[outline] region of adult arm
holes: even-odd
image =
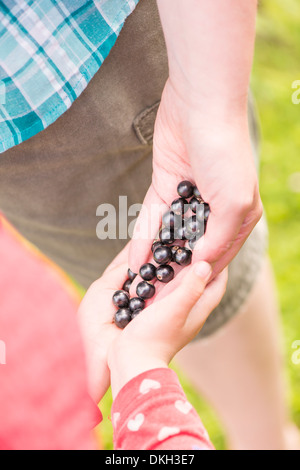
[[[248,130],[247,101],[255,38],[256,0],[188,0],[157,0],[168,52],[169,68],[169,77],[164,90],[155,125],[153,157],[153,178],[137,226],[130,255],[130,267],[137,272],[141,264],[149,257],[151,240],[158,228],[157,224],[146,234],[143,227],[149,227],[149,217],[154,215],[153,206],[157,206],[157,212],[161,214],[176,196],[176,186],[183,179],[190,179],[196,183],[204,200],[210,204],[211,212],[205,236],[199,241],[194,260],[203,259],[213,264],[215,273],[221,271],[237,253],[262,215],[262,207],[259,194],[257,177]]]

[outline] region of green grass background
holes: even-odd
[[[300,365],[294,365],[291,360],[293,350],[291,346],[294,341],[300,339],[300,315],[299,292],[300,270],[300,181],[298,180],[298,192],[291,189],[290,181],[291,175],[300,171],[300,105],[292,104],[292,83],[296,80],[300,80],[300,8],[298,0],[262,0],[259,7],[255,56],[251,84],[256,101],[261,123],[262,142],[261,149],[260,189],[269,225],[270,237],[269,251],[275,272],[282,317],[284,345],[285,365],[290,384],[289,399],[293,419],[300,429]],[[225,437],[217,416],[207,403],[200,398],[183,376],[179,374],[180,379],[188,398],[195,407],[208,431],[213,442],[217,449],[226,449]],[[109,418],[111,402],[111,396],[109,391],[100,406],[105,419],[98,429],[105,448],[112,449],[112,427]]]

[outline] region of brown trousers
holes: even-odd
[[[21,233],[81,284],[86,287],[101,274],[104,269],[125,244],[126,240],[99,240],[96,235],[96,209],[102,203],[111,203],[117,208],[119,195],[127,195],[129,205],[142,201],[151,182],[152,162],[152,141],[154,121],[162,90],[168,75],[167,54],[155,0],[141,0],[133,14],[128,18],[114,48],[86,89],[67,112],[48,128],[25,142],[9,150],[0,156],[0,209]],[[260,222],[230,267],[228,289],[220,305],[210,317],[202,331],[201,336],[209,335],[236,313],[251,289],[262,261],[266,245],[266,225]],[[249,109],[249,122],[255,154],[257,141],[257,129],[252,105]]]

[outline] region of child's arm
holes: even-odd
[[[206,286],[211,273],[211,268],[207,263],[201,262],[190,267],[175,290],[144,310],[130,323],[112,343],[108,353],[108,363],[111,373],[111,384],[114,401],[112,412],[112,420],[114,427],[114,441],[116,449],[214,449],[197,414],[187,400],[176,375],[168,366],[175,354],[194,338],[201,329],[209,314],[222,298],[226,283],[226,272]]]
[[[149,370],[135,377],[125,385],[114,400],[111,415],[114,432],[114,448],[124,450],[213,450],[214,448],[198,415],[192,405],[188,402],[175,372],[168,368],[158,368]]]
[[[132,421],[142,419],[147,424],[133,431],[139,443],[137,449],[141,446],[140,442],[144,442],[144,448],[160,448],[161,444],[167,448],[187,448],[196,445],[201,446],[206,445],[210,446],[199,418],[192,409],[185,414],[182,410],[186,411],[186,399],[177,379],[173,372],[168,369],[168,365],[176,353],[195,337],[201,329],[209,314],[221,300],[226,285],[227,273],[223,273],[206,286],[211,273],[211,268],[206,262],[200,262],[183,270],[177,277],[177,287],[169,295],[159,296],[122,330],[112,323],[115,310],[111,301],[112,294],[119,288],[126,276],[126,266],[122,265],[109,269],[104,276],[93,284],[87,293],[80,308],[79,317],[86,346],[91,391],[95,399],[103,388],[103,368],[107,366],[110,373],[112,391],[115,402],[113,408],[113,424],[115,428],[115,443],[118,448],[129,449],[134,445],[130,428]],[[148,390],[138,380],[145,377],[159,377],[160,389]],[[180,429],[176,436],[161,438],[166,431],[160,431],[165,427],[175,427]],[[116,427],[118,414],[121,413],[120,427]],[[136,387],[142,387],[140,397],[136,393]],[[165,420],[165,416],[172,416],[173,421]],[[136,417],[136,410],[144,418]],[[174,406],[176,413],[170,411]]]

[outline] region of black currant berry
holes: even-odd
[[[182,198],[177,198],[179,199],[174,200],[171,205],[171,211],[172,211],[177,215],[181,215],[181,216],[187,212],[189,208],[189,205],[186,199]]]
[[[139,271],[139,273],[142,279],[148,281],[150,281],[155,277],[156,273],[156,268],[153,264],[149,263],[146,263],[142,265]]]
[[[132,320],[142,312],[142,309],[138,309],[136,310],[131,314],[131,318]]]
[[[174,233],[174,238],[177,240],[185,240],[187,239],[186,235],[185,220],[184,218],[183,221],[183,225],[177,228]]]
[[[173,243],[174,241],[174,234],[173,230],[166,228],[162,228],[159,233],[159,237],[162,243],[168,245]]]
[[[193,193],[194,197],[201,200],[202,198],[201,194],[200,193],[200,192],[196,186],[195,186],[193,190]]]
[[[186,266],[190,264],[192,259],[192,253],[189,249],[182,247],[177,250],[175,254],[175,262],[180,265],[182,266]]]
[[[137,274],[130,270],[130,267],[128,270],[128,278],[132,281],[134,280],[137,275]]]
[[[170,230],[172,230],[181,224],[181,217],[180,215],[176,215],[174,212],[170,211],[169,211],[165,213],[162,218],[162,223],[164,227]]]
[[[166,283],[170,282],[174,277],[174,269],[169,265],[162,265],[158,267],[156,271],[156,275],[157,279],[161,282]]]
[[[129,297],[128,293],[123,290],[117,290],[114,294],[112,299],[115,306],[120,308],[124,308],[128,307],[129,303]]]
[[[176,252],[180,247],[179,245],[174,245],[169,248],[171,248],[172,256],[172,260],[174,261],[175,254]]]
[[[177,191],[179,196],[183,198],[189,198],[193,196],[193,192],[194,186],[190,181],[185,180],[178,184]]]
[[[127,279],[124,283],[122,287],[122,291],[123,290],[129,293],[131,285],[133,281],[129,279]]]
[[[140,310],[144,309],[145,307],[145,302],[142,298],[138,297],[133,297],[135,298],[130,299],[129,303],[129,307],[132,312],[139,309]]]
[[[153,254],[153,257],[156,263],[161,264],[165,264],[169,263],[172,259],[172,253],[171,249],[167,246],[161,246],[157,248],[156,248]]]
[[[207,221],[210,213],[210,208],[209,204],[205,203],[204,204],[204,220]]]
[[[197,211],[198,206],[201,204],[201,201],[195,197],[193,197],[190,201],[190,207],[192,211],[192,212],[196,213]]]
[[[163,246],[162,242],[159,240],[157,240],[153,242],[151,249],[152,253],[154,252],[157,247],[162,246]]]
[[[190,239],[195,237],[196,236],[200,236],[204,234],[204,219],[203,221],[199,220],[195,214],[188,219],[186,221],[186,235],[187,239]]]
[[[131,320],[131,311],[127,308],[121,308],[115,313],[114,318],[114,322],[116,325],[117,326],[122,329],[126,327],[127,325]]]
[[[137,285],[136,292],[137,296],[143,299],[148,299],[152,298],[155,294],[155,289],[154,285],[146,281],[142,281]]]
[[[205,218],[204,214],[205,210],[205,204],[202,202],[201,202],[196,206],[196,210],[195,212],[197,220],[201,222],[202,223],[204,222]]]
[[[194,249],[200,237],[199,236],[195,236],[195,237],[189,240],[188,243],[189,246],[191,250],[195,250]]]

